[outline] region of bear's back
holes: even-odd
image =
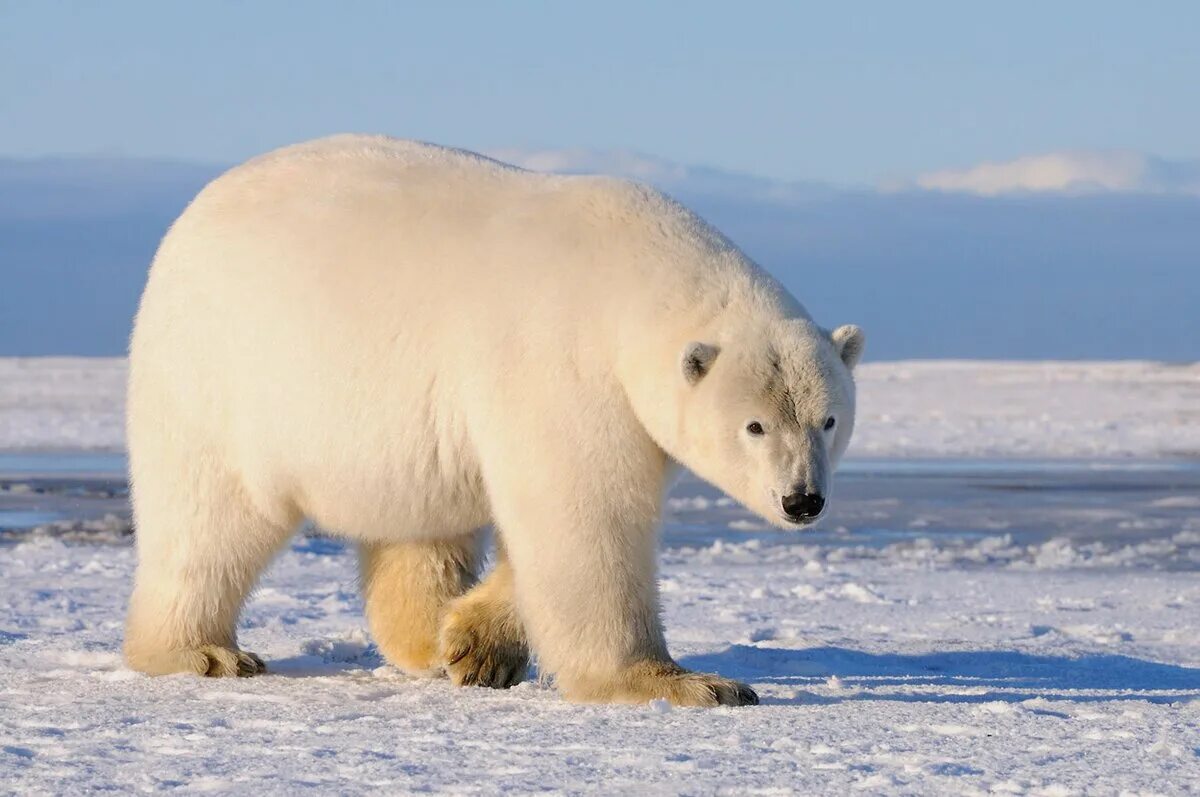
[[[352,174],[396,177],[408,174],[411,180],[423,175],[435,175],[443,179],[496,179],[516,182],[545,177],[470,151],[413,140],[396,138],[383,135],[339,134],[283,147],[253,158],[227,172],[221,179],[254,179],[272,175],[278,176],[290,171],[311,176],[324,173],[331,176]]]
[[[331,313],[343,308],[355,320],[384,297],[395,311],[412,315],[412,300],[488,308],[505,299],[524,306],[537,303],[561,316],[589,312],[570,297],[585,297],[590,309],[609,300],[625,306],[631,298],[679,294],[693,301],[697,284],[722,293],[721,283],[760,276],[731,244],[686,208],[650,187],[614,177],[534,173],[471,152],[385,136],[341,135],[282,148],[235,167],[206,186],[175,224],[162,245],[153,270],[201,272],[188,279],[189,290],[215,290],[214,304],[250,295],[260,302],[266,289],[295,308],[316,303]]]
[[[447,357],[493,340],[521,341],[523,349],[562,349],[568,340],[581,349],[611,348],[618,330],[657,329],[734,304],[774,305],[787,296],[734,246],[687,209],[648,186],[608,177],[549,175],[520,169],[471,152],[382,136],[342,135],[286,147],[245,162],[209,184],[176,222],[157,254],[139,316],[135,344],[150,325],[189,348],[202,339],[209,351],[221,343],[243,351],[253,338],[260,350],[327,348],[356,353],[398,343],[423,349],[448,347]]]

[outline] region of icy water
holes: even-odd
[[[1040,556],[1049,545],[1090,556],[1125,551],[1124,565],[1139,563],[1172,569],[1200,568],[1200,462],[1177,460],[860,460],[845,462],[837,478],[833,506],[827,518],[813,530],[789,532],[776,531],[707,484],[686,473],[670,492],[665,513],[664,548],[696,547],[753,540],[763,546],[796,544],[848,548],[869,557],[884,551],[889,555],[919,555],[923,549],[982,564],[1011,561],[1017,548]],[[15,541],[35,528],[76,540],[115,541],[127,535],[131,523],[123,455],[117,454],[72,453],[0,454],[0,539]],[[340,543],[325,539],[320,545],[339,547]]]

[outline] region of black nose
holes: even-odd
[[[811,519],[819,515],[824,507],[825,501],[822,495],[810,493],[806,494],[797,493],[782,497],[782,506],[786,515],[793,520]]]

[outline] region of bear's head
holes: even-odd
[[[855,420],[855,392],[852,371],[863,351],[866,336],[858,326],[846,325],[827,333],[806,319],[790,319],[728,336],[719,342],[692,341],[686,345],[680,359],[677,454],[684,464],[772,523],[785,529],[808,525],[823,517],[831,495],[833,471],[849,443]]]

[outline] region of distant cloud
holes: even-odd
[[[1115,192],[1140,193],[1200,194],[1200,161],[1171,161],[1128,151],[1076,151],[1027,156],[1004,162],[986,162],[964,170],[944,170],[921,175],[912,182],[919,189],[991,196],[1013,193],[1052,193],[1079,194]]]
[[[487,156],[533,171],[572,174],[604,174],[641,181],[682,197],[725,198],[743,200],[781,202],[818,197],[830,193],[832,189],[822,183],[781,181],[709,167],[686,165],[663,158],[622,150],[546,149],[538,150],[509,148],[486,151]]]
[[[661,158],[622,150],[554,149],[533,150],[516,148],[489,150],[489,156],[533,171],[563,173],[589,173],[618,175],[648,181],[677,181],[687,178],[689,170],[686,166]]]
[[[914,189],[991,196],[1019,193],[1049,193],[1071,195],[1103,193],[1130,193],[1200,195],[1200,161],[1173,161],[1129,151],[1072,151],[1026,156],[1004,162],[987,162],[962,170],[949,169],[924,174],[911,181],[883,185],[884,193]],[[832,186],[810,181],[784,181],[701,166],[689,165],[654,156],[619,150],[554,149],[508,149],[488,150],[488,156],[534,171],[574,174],[608,174],[649,183],[680,197],[780,203],[826,197],[836,191]]]

